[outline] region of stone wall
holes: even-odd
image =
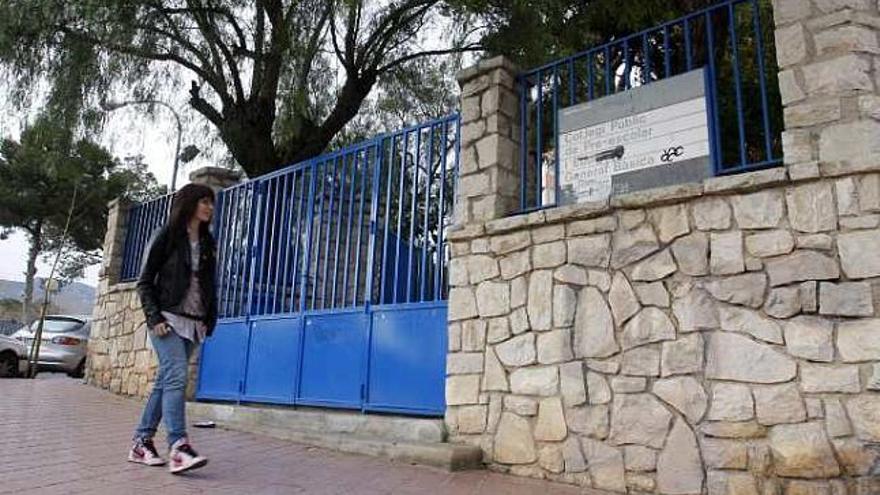
[[[145,398],[149,393],[158,368],[158,361],[149,338],[144,316],[134,282],[120,283],[122,255],[127,227],[125,222],[130,204],[119,200],[109,203],[108,227],[104,242],[102,263],[88,349],[86,379],[88,383],[119,394]],[[231,185],[239,180],[240,176],[225,169],[208,167],[193,172],[190,176],[191,182],[209,185],[216,190]],[[190,364],[189,383],[187,389],[187,398],[193,398],[197,377],[198,353],[194,353]]]
[[[611,203],[576,205],[464,226],[451,233],[452,251],[446,421],[452,441],[481,445],[490,468],[620,492],[740,494],[762,493],[880,493],[880,479],[866,476],[879,457],[865,443],[880,442],[880,179],[878,172],[791,179],[784,167],[771,170],[613,198]]]

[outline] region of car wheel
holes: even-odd
[[[82,359],[76,369],[69,373],[68,374],[70,377],[75,378],[83,378],[84,376],[85,363],[85,359]]]
[[[11,352],[0,353],[0,378],[12,377],[16,377],[18,373],[18,356]]]

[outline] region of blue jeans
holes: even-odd
[[[186,436],[185,407],[185,393],[188,371],[188,361],[196,345],[191,341],[181,337],[173,330],[169,328],[169,332],[160,338],[151,331],[149,335],[152,344],[158,355],[159,367],[151,393],[147,401],[138,427],[135,433],[135,438],[151,439],[155,434],[160,421],[164,418],[169,447],[178,440]]]

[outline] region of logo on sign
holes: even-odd
[[[661,154],[660,158],[661,162],[666,163],[672,162],[676,158],[682,156],[684,153],[684,146],[678,146],[665,149]]]

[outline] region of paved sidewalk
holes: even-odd
[[[194,446],[211,459],[207,467],[182,476],[171,476],[165,468],[152,468],[129,463],[125,460],[132,430],[139,416],[142,403],[117,396],[62,376],[44,374],[36,380],[0,379],[0,472],[0,493],[31,494],[122,494],[143,491],[167,494],[359,494],[529,494],[554,495],[586,493],[576,487],[509,476],[483,471],[449,473],[425,467],[398,464],[382,459],[343,454],[252,434],[216,429],[190,429]],[[156,446],[164,447],[164,434],[161,430]]]

